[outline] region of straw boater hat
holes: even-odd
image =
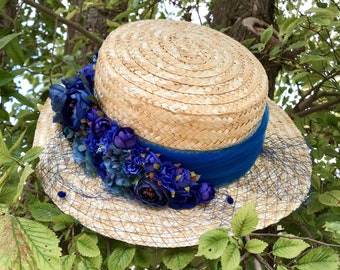
[[[234,211],[250,202],[254,202],[259,219],[257,228],[260,229],[277,222],[299,207],[306,197],[310,186],[311,162],[308,149],[303,137],[288,116],[280,108],[267,98],[267,76],[260,63],[245,47],[227,36],[210,28],[190,23],[164,20],[148,20],[126,24],[113,31],[104,41],[95,64],[80,72],[78,77],[64,82],[67,88],[53,85],[51,89],[53,111],[49,103],[42,108],[34,143],[45,148],[37,170],[43,181],[44,190],[61,210],[77,219],[81,224],[103,235],[137,245],[160,247],[175,247],[196,245],[200,236],[205,232],[215,228],[230,227]],[[127,193],[121,192],[116,174],[115,183],[108,180],[113,151],[124,154],[117,162],[123,163],[125,170],[132,158],[131,146],[119,146],[113,141],[105,151],[100,144],[106,133],[92,137],[94,121],[89,115],[77,122],[73,115],[83,109],[95,111],[95,117],[108,117],[110,125],[104,127],[105,132],[114,124],[116,128],[127,127],[122,139],[131,138],[135,133],[139,152],[135,157],[144,158],[140,168],[147,165],[146,156],[151,155],[155,160],[150,168],[143,171],[146,180],[165,191],[168,205],[157,206],[140,201],[142,196],[153,199],[159,195],[150,188],[144,188],[140,194],[136,188],[141,179],[134,176],[131,186],[122,186]],[[172,188],[163,183],[163,167],[170,163],[175,165],[176,177]],[[84,160],[74,159],[78,151],[85,153],[94,145],[95,149],[89,165]],[[85,93],[82,97],[70,96],[66,99],[59,94],[82,87]],[[99,153],[110,165],[102,173],[103,163],[97,164],[92,160]],[[190,170],[190,184],[176,187],[186,171]],[[94,94],[99,104],[91,97],[92,67],[95,71],[94,84]],[[57,103],[61,100],[69,103],[67,112],[61,111]],[[88,98],[92,108],[76,107]],[[74,137],[72,144],[68,138],[83,133],[91,138]],[[120,173],[120,181],[131,180],[125,173]],[[98,172],[96,177],[90,176],[92,164]],[[63,122],[63,131],[59,123],[52,123],[53,116],[56,122]],[[68,127],[66,121],[68,115],[72,120]],[[88,82],[79,85],[80,79]],[[176,200],[185,193],[187,197]]]

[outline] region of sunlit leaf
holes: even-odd
[[[318,196],[319,201],[323,204],[326,205],[331,206],[335,206],[340,207],[340,190],[331,190],[333,191],[325,192],[323,193]]]
[[[0,265],[5,266],[11,269],[61,269],[61,261],[60,259],[61,251],[58,245],[59,241],[54,233],[46,227],[39,223],[29,220],[9,215],[0,216]]]
[[[250,253],[257,254],[258,254],[264,251],[264,250],[268,245],[267,243],[261,240],[257,239],[250,239],[245,245],[246,250]]]
[[[172,270],[180,270],[185,268],[190,262],[194,257],[196,252],[192,247],[189,247],[185,248],[177,248],[167,249],[165,252],[162,260],[166,267],[167,267]]]
[[[228,236],[228,230],[226,229],[216,229],[207,232],[200,236],[197,256],[204,256],[208,259],[216,259],[220,257],[223,253],[228,245],[230,241],[230,236]]]
[[[292,239],[281,237],[274,243],[273,250],[273,254],[276,256],[284,258],[291,259],[297,256],[304,250],[309,247],[309,244],[308,244],[302,240],[298,239]]]
[[[2,49],[8,44],[15,38],[19,36],[22,33],[12,33],[14,34],[10,34],[5,36],[1,38],[0,39],[0,50]]]
[[[339,254],[333,249],[329,247],[325,247],[321,246],[310,251],[300,259],[298,260],[297,269],[302,270],[309,270],[330,269],[338,269],[339,263]]]
[[[237,246],[237,245],[233,244],[233,243],[228,245],[224,253],[222,254],[221,259],[222,270],[234,270],[238,268],[240,263],[241,255],[240,257],[240,252]]]
[[[232,219],[232,225],[233,233],[237,236],[245,236],[254,231],[258,222],[258,217],[256,212],[255,209],[254,203],[252,202],[242,207],[236,211]]]
[[[136,249],[135,247],[126,245],[122,245],[124,246],[117,247],[111,254],[108,259],[108,266],[109,270],[125,270],[130,264],[131,263],[135,253]]]
[[[82,256],[89,257],[95,257],[99,255],[100,255],[100,251],[95,241],[88,235],[84,233],[76,240],[76,244],[77,250]]]

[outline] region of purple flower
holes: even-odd
[[[174,191],[179,188],[176,182],[176,178],[178,169],[178,167],[173,165],[171,162],[167,161],[166,161],[162,163],[162,165],[160,173],[156,175],[159,177],[162,184],[165,188],[171,192],[175,192]]]
[[[113,143],[117,148],[122,149],[129,149],[136,145],[136,137],[134,132],[131,128],[127,127],[123,127],[118,129],[113,138]]]
[[[91,131],[95,136],[97,139],[101,138],[104,133],[111,127],[109,119],[104,117],[97,117],[91,124]]]
[[[84,142],[85,146],[86,144],[87,150],[88,151],[92,153],[96,153],[99,147],[99,144],[98,140],[93,133],[89,133],[87,137],[85,138]]]
[[[132,149],[131,150],[129,154],[125,159],[123,170],[128,175],[136,175],[141,173],[144,160],[140,151],[140,148],[136,147]]]
[[[180,168],[178,168],[177,173],[178,173],[176,177],[176,182],[178,186],[179,187],[183,187],[190,186],[191,182],[191,178],[190,171],[186,169]]]
[[[119,128],[117,123],[114,121],[112,121],[111,120],[109,129],[103,134],[99,140],[99,145],[104,155],[108,154],[108,151],[116,149],[117,150],[112,143],[113,138]]]
[[[202,197],[202,202],[205,203],[209,203],[215,196],[215,190],[213,186],[213,185],[206,183],[207,182],[203,182],[200,184],[199,191]]]
[[[62,112],[62,114],[63,124],[67,126],[71,129],[77,131],[80,129],[81,124],[81,120],[85,118],[86,116],[87,109],[93,106],[93,104],[88,98],[89,93],[85,91],[81,90],[75,90],[67,94]]]
[[[178,190],[175,192],[175,196],[170,198],[169,201],[169,207],[177,210],[182,209],[188,209],[192,208],[201,203],[202,199],[201,193],[199,191],[196,187],[197,186],[192,186],[189,191],[183,190],[185,189]]]
[[[159,208],[163,207],[167,205],[169,200],[169,192],[156,181],[153,181],[147,178],[142,178],[134,188],[133,192],[135,196],[135,198],[143,204]]]
[[[147,172],[151,172],[160,169],[161,163],[161,162],[158,155],[152,152],[147,152],[144,162],[144,170]]]
[[[91,64],[87,64],[80,72],[79,70],[79,75],[80,79],[83,79],[80,81],[78,81],[79,85],[77,86],[80,88],[84,88],[91,89],[91,91],[94,87],[94,81],[95,71],[93,67],[95,65]],[[82,80],[85,78],[86,80],[87,81]],[[93,92],[92,93],[93,95]]]

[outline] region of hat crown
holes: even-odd
[[[186,150],[210,150],[224,148],[240,142],[251,135],[261,120],[265,107],[268,83],[265,71],[257,59],[244,47],[226,35],[210,28],[191,23],[165,20],[147,20],[126,24],[113,31],[105,40],[99,52],[95,80],[95,91],[102,108],[110,118],[117,120],[120,125],[132,127],[137,135],[144,139],[163,146]]]

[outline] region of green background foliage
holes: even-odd
[[[199,246],[174,249],[159,249],[134,246],[98,235],[83,227],[73,218],[61,212],[43,192],[40,179],[33,173],[42,149],[32,146],[40,106],[44,103],[48,95],[48,88],[51,83],[59,83],[60,78],[74,75],[81,66],[84,56],[81,50],[83,44],[100,43],[101,39],[96,33],[84,33],[76,38],[71,54],[64,54],[67,27],[66,22],[81,14],[81,10],[72,3],[48,0],[38,2],[53,14],[48,13],[35,7],[27,0],[22,2],[0,0],[0,16],[6,22],[0,29],[0,269],[125,269],[132,266],[136,269],[324,269],[338,269],[340,245],[340,161],[339,156],[340,120],[340,36],[339,5],[334,1],[311,0],[307,9],[302,1],[277,1],[275,15],[276,28],[282,38],[281,42],[273,46],[268,45],[273,34],[273,25],[267,28],[256,42],[254,38],[243,42],[253,53],[281,65],[280,71],[276,79],[274,100],[283,107],[299,128],[310,145],[313,162],[312,187],[306,202],[288,217],[262,231],[255,231],[257,215],[251,202],[236,212],[232,220],[232,228],[212,230],[201,236]],[[82,11],[94,7],[106,10],[118,9],[117,15],[105,21],[109,32],[129,21],[175,17],[184,20],[190,20],[198,6],[206,6],[208,11],[220,0],[151,1],[132,0],[126,1],[83,1]],[[84,58],[90,59],[93,52],[89,50]],[[8,7],[14,8],[14,13],[8,12]]]

